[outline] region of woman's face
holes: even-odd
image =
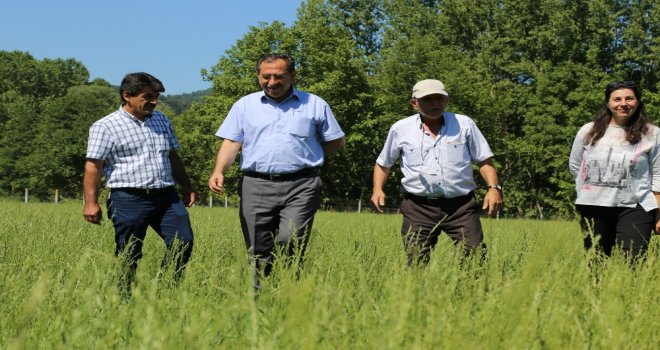
[[[612,116],[610,123],[622,126],[626,126],[628,123],[631,117],[635,112],[639,104],[639,100],[637,99],[633,90],[628,88],[622,88],[613,91],[611,94],[607,104]]]

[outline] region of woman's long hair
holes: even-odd
[[[641,99],[641,93],[634,82],[629,81],[623,82],[613,82],[607,85],[605,92],[605,102],[594,118],[594,124],[592,128],[587,134],[585,138],[585,144],[594,145],[602,138],[612,118],[612,114],[608,107],[609,98],[612,92],[621,89],[631,89],[638,101],[638,105],[636,110],[629,120],[626,131],[626,140],[631,144],[637,144],[641,139],[645,135],[649,132],[650,119],[646,113],[644,108],[644,104]]]

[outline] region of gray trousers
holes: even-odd
[[[240,218],[242,230],[249,257],[256,265],[257,272],[261,272],[266,276],[270,274],[276,252],[289,257],[295,256],[302,258],[311,232],[314,216],[320,205],[322,181],[318,174],[311,175],[288,181],[275,181],[252,177],[243,176],[240,185]]]

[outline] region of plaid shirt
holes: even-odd
[[[170,151],[179,149],[179,145],[170,122],[164,114],[156,111],[142,122],[128,113],[122,107],[118,110],[95,122],[90,128],[86,158],[104,160],[103,174],[106,178],[106,186],[110,188],[126,188],[156,189],[175,185],[169,158]]]

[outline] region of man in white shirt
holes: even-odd
[[[430,252],[436,244],[440,233],[444,231],[456,243],[462,244],[467,255],[480,249],[484,253],[483,233],[479,217],[479,206],[474,196],[475,184],[471,163],[476,163],[484,180],[489,187],[481,209],[494,216],[502,207],[501,189],[492,159],[493,155],[485,139],[471,118],[466,116],[445,111],[448,101],[448,96],[443,83],[437,80],[427,79],[419,82],[413,87],[411,104],[418,113],[397,122],[390,128],[384,147],[374,166],[372,205],[381,213],[386,197],[383,188],[394,162],[399,159],[403,176],[401,181],[404,198],[400,206],[403,217],[402,233],[409,264],[428,263]]]

